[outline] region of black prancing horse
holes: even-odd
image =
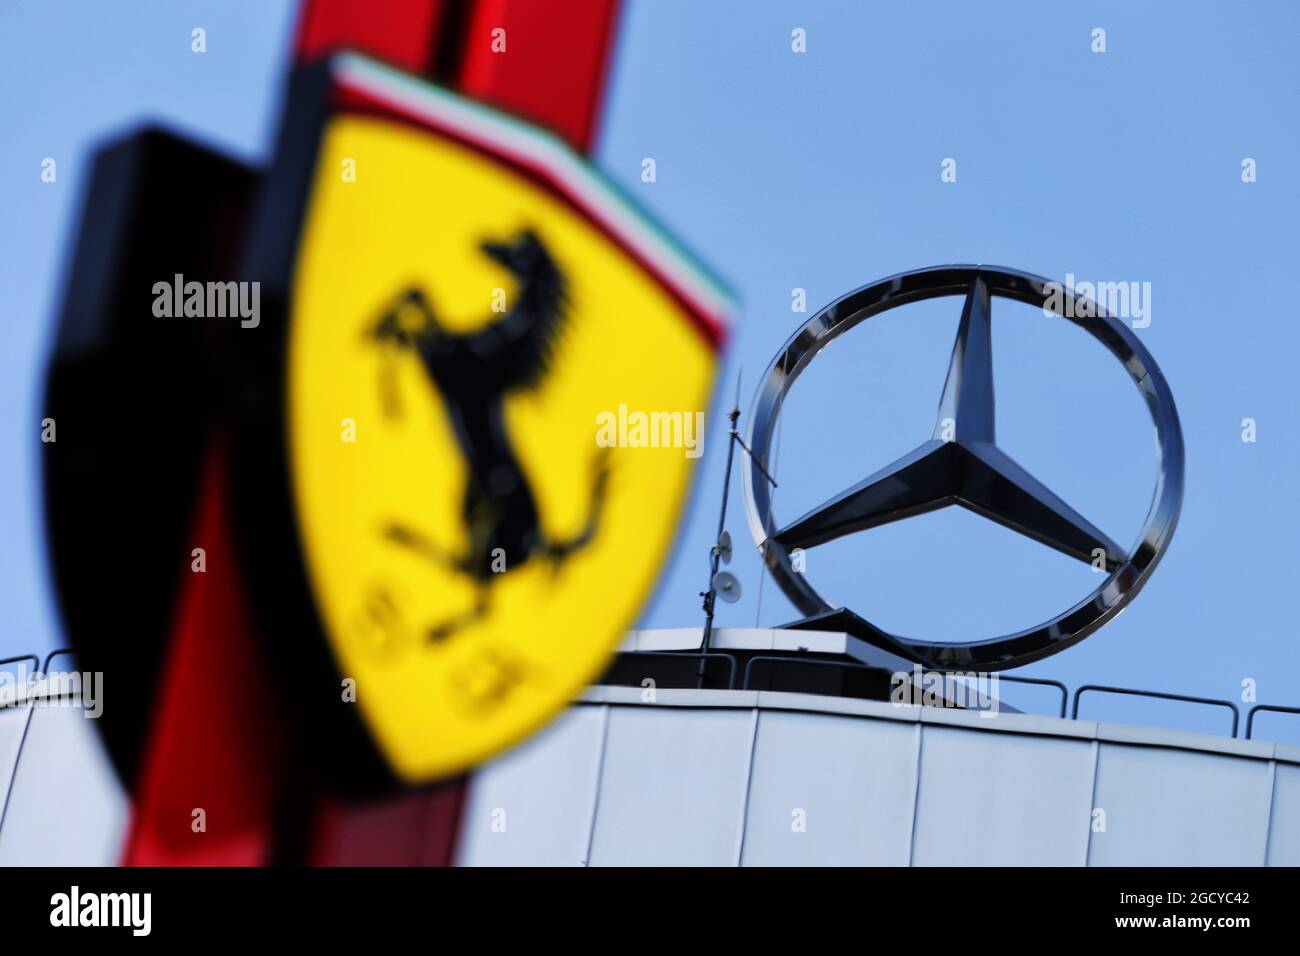
[[[608,477],[607,448],[595,457],[587,523],[571,540],[549,541],[542,530],[536,499],[508,436],[503,399],[515,391],[536,389],[544,378],[567,317],[566,279],[537,234],[526,229],[507,242],[484,241],[481,250],[511,272],[519,282],[513,306],[498,320],[477,332],[460,335],[444,330],[422,290],[412,287],[400,294],[372,330],[376,340],[415,350],[443,399],[469,474],[461,512],[470,543],[465,555],[452,555],[419,531],[394,523],[384,530],[389,539],[470,577],[478,589],[474,609],[429,629],[429,638],[439,640],[482,617],[487,611],[494,562],[510,571],[537,555],[557,565],[592,541],[601,517]]]

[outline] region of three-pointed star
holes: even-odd
[[[1128,560],[1122,549],[995,445],[994,404],[990,324],[990,295],[986,283],[977,275],[967,295],[932,438],[911,452],[828,501],[774,534],[772,538],[787,550],[812,547],[852,533],[955,504],[960,505],[1068,555],[1092,563],[1099,548],[1104,554],[1106,570],[1112,571]]]

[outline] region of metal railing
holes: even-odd
[[[998,676],[998,681],[1055,687],[1061,694],[1061,704],[1059,712],[1059,718],[1064,719],[1066,715],[1067,704],[1069,697],[1069,691],[1066,685],[1059,681],[1049,679],[1009,676]]]
[[[620,651],[618,657],[642,657],[677,658],[689,660],[714,659],[724,659],[729,665],[729,675],[726,689],[734,689],[737,666],[736,658],[730,654],[712,651],[703,653],[687,651],[664,651],[639,650],[635,651]]]
[[[8,664],[15,663],[22,661],[31,661],[33,665],[33,670],[40,669],[40,660],[38,656],[33,654],[19,655],[10,658],[0,659],[0,668]]]
[[[848,662],[824,660],[811,658],[805,659],[780,656],[755,656],[748,661],[743,674],[742,689],[751,689],[751,672],[754,664],[758,662],[781,664],[834,666],[849,669],[882,670],[876,666],[858,662]],[[1049,679],[996,675],[998,681],[1053,687],[1060,691],[1061,697],[1059,717],[1064,719],[1070,690],[1061,682]],[[934,671],[950,678],[961,676],[963,672]]]
[[[0,659],[0,669],[10,664],[26,661],[31,662],[31,667],[24,679],[29,678],[32,673],[40,668],[40,660],[38,656],[33,654],[27,655],[19,655],[3,659]],[[14,698],[16,703],[17,697]]]
[[[49,670],[50,664],[55,657],[62,655],[75,653],[71,647],[57,649],[52,651],[46,656],[42,672],[48,674]]]
[[[1259,712],[1274,712],[1300,715],[1300,707],[1291,707],[1279,705],[1261,704],[1257,704],[1250,709],[1247,716],[1246,733],[1246,739],[1252,739],[1253,723],[1255,715]]]
[[[1081,686],[1074,691],[1070,719],[1078,719],[1081,698],[1087,692],[1109,693],[1229,708],[1232,714],[1231,738],[1237,739],[1240,722],[1240,710],[1230,700],[1199,697],[1142,689],[1089,684]],[[741,689],[750,690],[754,665],[761,662],[767,664],[829,666],[849,670],[881,670],[876,666],[864,663],[771,655],[758,655],[748,660],[743,671]],[[620,657],[637,657],[670,658],[686,660],[723,659],[728,665],[727,689],[734,689],[738,664],[734,654],[719,652],[637,650],[620,652]],[[1050,679],[999,675],[998,681],[1052,687],[1061,693],[1060,718],[1065,719],[1070,695],[1068,687],[1062,682]],[[1252,739],[1255,714],[1263,712],[1300,715],[1300,707],[1271,704],[1256,704],[1247,713],[1245,739]],[[0,666],[29,660],[34,667],[47,674],[54,657],[74,653],[70,647],[52,650],[46,657],[42,668],[40,657],[34,654],[20,655],[0,660]],[[950,677],[963,672],[936,671]]]
[[[743,674],[742,689],[747,690],[751,689],[750,685],[753,665],[758,662],[803,665],[818,665],[838,667],[847,670],[879,670],[881,669],[861,662],[848,662],[811,658],[805,659],[795,658],[774,656],[756,656],[747,661]]]
[[[1226,707],[1232,711],[1232,739],[1237,737],[1239,722],[1239,711],[1236,705],[1226,700],[1206,698],[1155,691],[1097,685],[1084,685],[1075,690],[1071,719],[1078,719],[1080,699],[1085,692],[1093,691],[1133,696],[1139,696],[1216,706]]]
[[[1240,727],[1240,709],[1230,700],[1192,696],[1144,689],[1089,684],[1080,686],[1073,694],[1073,707],[1070,706],[1071,694],[1068,686],[1059,680],[1003,675],[998,675],[998,681],[1055,688],[1061,697],[1058,717],[1065,720],[1068,709],[1070,719],[1078,719],[1081,698],[1088,692],[1117,694],[1228,708],[1232,715],[1231,738],[1237,739]],[[855,661],[843,661],[773,655],[757,655],[746,661],[742,674],[740,690],[752,690],[754,679],[755,664],[790,666],[804,665],[839,668],[843,670],[881,670],[877,666]],[[1254,715],[1258,712],[1274,712],[1300,714],[1300,708],[1260,703],[1251,709],[1247,717],[1246,740],[1251,738]],[[623,655],[667,656],[694,659],[702,656],[699,652],[627,651]],[[736,662],[732,655],[710,651],[705,657],[721,657],[727,659],[731,667],[731,680],[727,688],[735,689]],[[935,671],[949,678],[961,678],[962,671]]]

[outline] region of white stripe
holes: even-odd
[[[711,318],[720,321],[734,308],[728,292],[670,243],[666,236],[556,136],[492,109],[457,96],[361,56],[348,53],[335,59],[334,76],[339,83],[375,93],[410,112],[457,131],[505,156],[538,165],[563,184],[629,246],[637,251],[681,288],[688,298]]]

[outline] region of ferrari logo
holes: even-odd
[[[473,609],[430,628],[428,638],[439,641],[487,615],[492,584],[496,577],[531,560],[548,559],[556,572],[561,562],[593,541],[602,511],[609,470],[607,453],[595,456],[587,518],[580,531],[564,541],[547,539],[527,476],[513,448],[505,415],[505,396],[519,389],[538,389],[567,314],[566,280],[539,237],[529,229],[508,243],[484,242],[481,249],[508,269],[519,283],[515,304],[505,316],[472,333],[454,334],[440,325],[424,293],[416,287],[405,291],[376,327],[375,337],[416,352],[445,407],[467,472],[461,517],[469,549],[458,555],[442,549],[430,535],[396,522],[386,530],[390,539],[415,550],[433,563],[455,570],[474,581],[477,592]]]
[[[339,108],[323,124],[293,271],[286,350],[286,423],[293,501],[314,602],[341,675],[356,680],[356,700],[372,737],[394,770],[409,782],[430,779],[477,763],[539,727],[598,674],[651,591],[676,529],[696,454],[668,440],[634,446],[602,440],[600,424],[622,410],[691,420],[709,404],[726,295],[576,156],[549,135],[357,57],[344,57],[333,66]]]

